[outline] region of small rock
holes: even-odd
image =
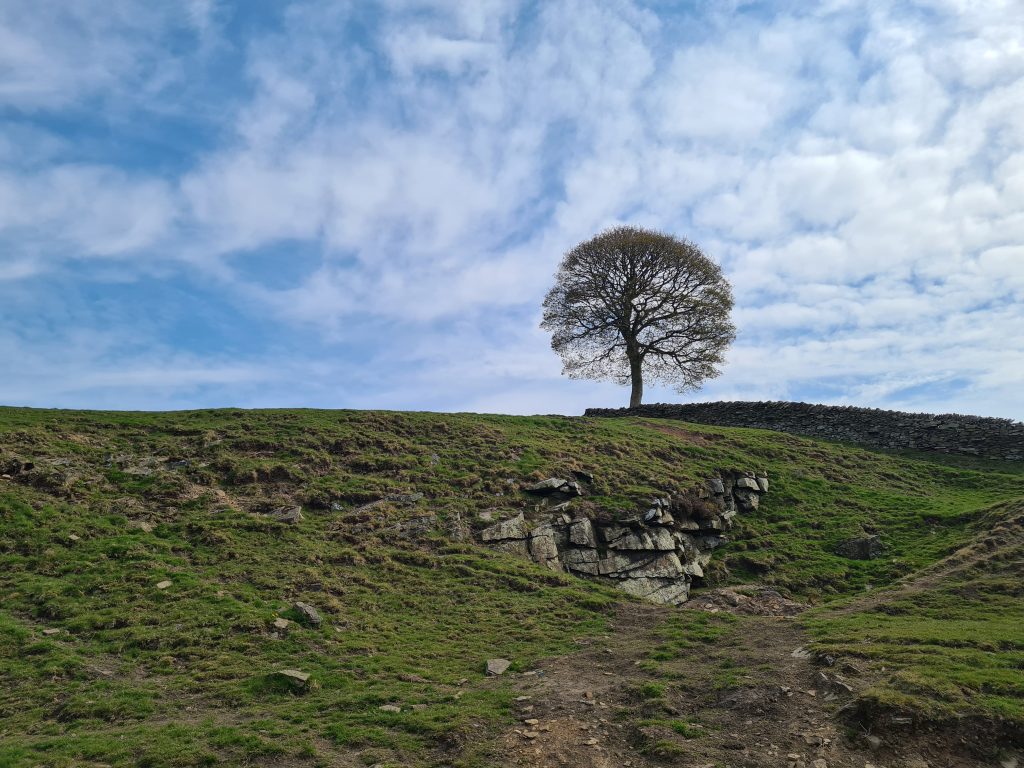
[[[417,711],[423,711],[428,708],[428,704],[419,703],[421,704],[415,704],[411,706],[412,710]]]
[[[735,482],[735,487],[741,489],[747,489],[760,492],[760,487],[755,479],[750,477],[740,477]]]
[[[301,615],[305,621],[314,626],[320,626],[322,622],[322,618],[314,607],[306,603],[297,600],[293,605],[293,609]]]
[[[291,669],[282,669],[275,672],[275,676],[285,681],[294,688],[301,690],[306,690],[309,686],[310,675],[299,670]]]
[[[559,491],[570,482],[561,478],[549,478],[525,487],[524,490],[528,493],[543,495],[551,494]]]
[[[70,534],[68,537],[70,541],[75,542],[80,541],[81,537],[75,534]]]
[[[879,749],[882,743],[881,738],[876,735],[868,734],[863,737],[872,751]]]
[[[1011,756],[1000,761],[1001,768],[1018,768],[1018,758]]]
[[[382,705],[377,708],[381,711],[396,714],[402,711],[400,706],[391,704]]]
[[[529,718],[524,720],[523,719],[524,724],[534,726],[539,724],[539,719],[535,718]]]
[[[292,623],[288,620],[280,617],[274,620],[273,625],[276,629],[285,629]]]
[[[164,590],[172,586],[172,581],[168,580],[164,580],[156,583],[156,588],[160,590]]]
[[[837,555],[851,559],[862,560],[869,560],[879,557],[884,551],[879,534],[855,537],[842,542],[834,549]]]
[[[302,508],[298,506],[280,508],[271,513],[272,518],[276,521],[286,524],[293,525],[297,524],[304,519],[301,509]]]
[[[47,636],[51,636],[59,634],[61,630],[57,628],[48,628],[43,630],[42,634]]]
[[[523,734],[524,737],[531,740],[537,738],[540,734],[536,731],[531,731],[525,731]]]
[[[826,760],[822,759],[815,759],[812,763],[813,768],[827,768],[827,764]]]
[[[499,658],[486,660],[486,675],[495,676],[503,674],[508,669],[511,664],[510,660]]]
[[[152,524],[147,521],[135,521],[133,525],[136,528],[146,533],[151,533],[154,528]]]

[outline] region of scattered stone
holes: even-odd
[[[813,654],[808,650],[802,646],[801,646],[793,650],[790,656],[794,658],[805,659],[810,658]]]
[[[415,711],[423,711],[429,708],[427,704],[420,703],[412,705],[411,709]]]
[[[298,690],[305,690],[309,688],[310,682],[310,674],[299,670],[291,669],[282,669],[275,672],[274,676],[286,682],[292,687]]]
[[[399,680],[404,682],[417,683],[425,684],[430,682],[428,680],[417,674],[413,673],[403,673],[399,675]]]
[[[75,542],[80,541],[81,537],[75,534],[70,534],[68,537],[70,541]]]
[[[313,626],[318,627],[322,624],[322,619],[317,610],[312,606],[304,602],[297,601],[292,605],[293,609],[301,615],[306,622]]]
[[[164,580],[156,583],[156,588],[160,590],[164,590],[172,586],[172,581],[168,580]]]
[[[61,630],[57,628],[48,628],[43,630],[42,634],[47,636],[51,636],[59,634]]]
[[[382,705],[377,708],[381,711],[396,714],[401,712],[402,710],[400,706],[391,704]]]
[[[561,478],[549,478],[528,486],[524,490],[528,493],[540,495],[548,495],[562,491],[562,489],[569,485],[569,481]]]
[[[815,759],[812,763],[813,768],[827,768],[827,764],[826,760],[822,759]]]
[[[539,719],[535,718],[529,718],[524,720],[523,719],[524,724],[533,726],[539,724]]]
[[[864,739],[868,745],[871,750],[874,751],[880,748],[882,744],[881,738],[876,735],[872,734],[865,734]]]
[[[487,660],[486,665],[486,674],[492,676],[502,675],[510,667],[511,663],[508,659],[496,658]]]
[[[414,493],[389,494],[383,497],[383,501],[394,504],[402,505],[405,506],[413,504],[421,500],[425,497],[423,493],[418,492]]]
[[[154,526],[149,522],[144,520],[140,520],[133,523],[134,527],[141,531],[145,533],[150,533],[154,530]]]
[[[524,737],[531,740],[536,739],[540,734],[536,731],[529,730],[522,733]]]
[[[867,560],[874,559],[882,555],[883,549],[880,535],[866,535],[845,540],[836,546],[835,553],[840,556],[856,560]]]
[[[283,507],[276,510],[271,513],[271,517],[276,521],[284,524],[293,525],[297,524],[304,519],[300,506],[293,506],[291,507]]]
[[[274,620],[273,625],[276,628],[282,630],[286,629],[291,623],[290,621],[281,617],[279,617]]]

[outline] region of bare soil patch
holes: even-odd
[[[515,679],[517,724],[499,737],[508,766],[611,768],[645,768],[664,765],[817,768],[845,767],[974,768],[989,764],[963,752],[954,741],[897,730],[883,734],[850,731],[841,714],[853,700],[857,689],[867,684],[856,667],[827,667],[804,649],[809,640],[797,617],[799,605],[768,589],[698,591],[684,609],[629,604],[618,610],[611,635],[582,645],[578,652],[548,661]],[[667,661],[651,662],[649,653],[661,643],[657,630],[674,610],[729,614],[737,617],[730,632],[714,644],[698,644]]]

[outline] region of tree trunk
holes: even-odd
[[[639,354],[630,354],[629,358],[631,377],[631,393],[629,407],[634,408],[641,405],[643,394],[642,363],[642,359]]]

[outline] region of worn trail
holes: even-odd
[[[804,647],[809,640],[796,617],[800,607],[767,589],[746,594],[725,590],[699,594],[683,609],[636,605],[625,606],[616,614],[613,631],[603,639],[581,644],[579,652],[547,661],[536,670],[515,677],[517,724],[499,737],[505,765],[526,766],[641,767],[665,765],[696,766],[786,766],[790,768],[972,766],[982,764],[916,743],[912,735],[853,733],[835,716],[863,682],[856,667],[848,666],[842,672],[820,665]],[[714,642],[667,643],[674,622],[680,627],[720,627]]]

